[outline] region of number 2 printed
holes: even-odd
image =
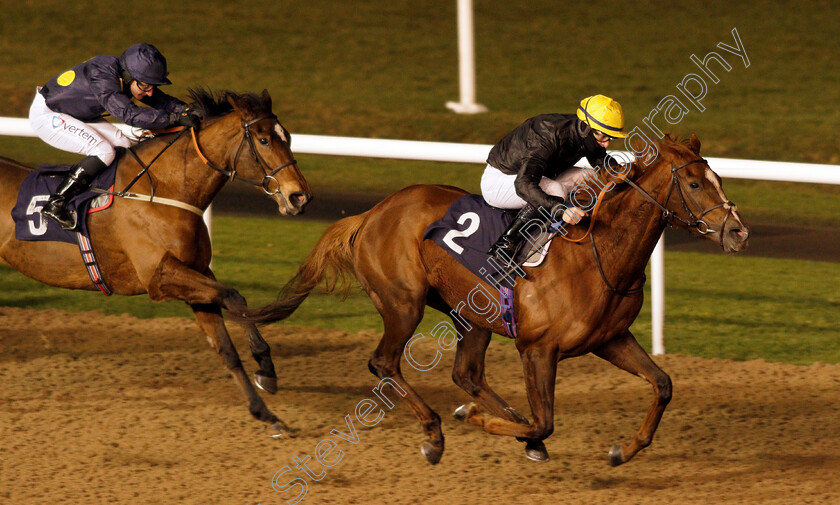
[[[464,249],[463,247],[454,242],[454,239],[464,237],[468,237],[475,233],[479,229],[480,218],[478,214],[474,212],[468,212],[462,215],[461,215],[457,222],[459,225],[463,225],[467,221],[471,221],[465,230],[452,230],[447,233],[442,240],[448,246],[456,253],[460,255]]]

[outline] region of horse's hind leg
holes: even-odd
[[[616,466],[627,462],[641,450],[650,445],[665,409],[671,398],[672,386],[669,376],[665,373],[655,364],[647,353],[638,343],[633,335],[628,331],[608,342],[593,353],[610,362],[616,366],[632,374],[644,377],[654,387],[654,400],[641,427],[632,441],[626,444],[614,446],[609,453],[609,461],[611,465]]]
[[[528,425],[529,421],[514,409],[491,388],[487,382],[485,375],[485,355],[491,339],[491,331],[474,325],[468,330],[457,318],[451,318],[461,338],[458,342],[452,376],[453,381],[485,409],[494,415],[521,424]],[[526,454],[528,458],[537,461],[547,461],[549,457],[543,441],[520,440],[526,442]],[[468,421],[478,412],[473,403],[463,405],[455,410],[454,416],[459,420]]]
[[[383,298],[374,293],[370,293],[372,300],[383,318],[385,329],[383,336],[369,362],[369,369],[373,374],[382,379],[389,377],[397,383],[406,393],[403,398],[420,421],[428,438],[421,446],[421,451],[430,464],[438,464],[444,451],[444,438],[442,433],[440,416],[430,408],[405,380],[401,372],[400,362],[405,347],[422,318],[424,305],[420,296],[416,301],[399,302],[389,298],[386,303]]]

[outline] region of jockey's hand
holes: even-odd
[[[181,113],[174,115],[172,122],[173,125],[183,126],[190,128],[198,128],[200,125],[201,117],[198,112],[189,107],[185,107]]]
[[[562,217],[563,221],[569,224],[574,225],[580,222],[588,214],[578,207],[571,207],[564,210]]]

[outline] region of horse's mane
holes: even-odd
[[[690,147],[690,138],[683,138],[679,136],[674,136],[672,137],[670,133],[665,133],[662,139],[656,143],[659,146],[671,146],[680,147],[680,146],[688,148]]]
[[[201,87],[188,89],[188,93],[192,101],[192,106],[198,109],[203,113],[205,120],[222,116],[233,111],[233,107],[228,101],[226,97],[229,94],[233,95],[246,105],[246,107],[256,114],[264,112],[265,106],[260,96],[254,93],[237,93],[227,90],[216,91]]]
[[[666,132],[663,137],[654,143],[657,149],[657,158],[660,157],[663,150],[672,151],[676,149],[690,148],[690,139],[673,136]],[[627,184],[619,183],[612,190],[607,192],[604,196],[606,201],[622,193],[631,186]],[[596,184],[593,180],[589,179],[584,183],[597,194],[600,192],[600,186],[604,183],[602,182]],[[603,168],[599,172],[606,172]],[[643,174],[646,170],[642,170]],[[600,176],[603,180],[603,175]]]
[[[261,96],[255,93],[238,93],[228,90],[213,90],[203,87],[187,89],[191,101],[190,106],[201,112],[205,126],[210,120],[217,119],[234,111],[233,107],[227,99],[229,94],[237,98],[255,116],[263,115],[267,111]],[[141,138],[137,145],[145,144],[161,137],[157,136]]]

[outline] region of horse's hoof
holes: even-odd
[[[538,462],[547,462],[550,458],[544,444],[541,440],[540,442],[529,442],[526,444],[525,453],[527,458],[533,461]]]
[[[261,374],[258,372],[254,374],[254,382],[257,387],[261,390],[269,394],[275,394],[278,390],[277,385],[277,381],[276,377],[269,377]]]
[[[421,446],[421,452],[430,464],[434,465],[438,463],[441,459],[443,452],[442,448],[438,448],[428,441],[425,441]]]
[[[282,421],[278,420],[270,425],[270,429],[274,431],[274,433],[270,434],[270,438],[278,439],[291,438],[294,436],[293,431]]]
[[[621,445],[615,445],[609,452],[608,459],[609,457],[609,464],[614,467],[618,466],[624,463],[624,460]]]
[[[468,403],[462,405],[456,409],[453,413],[454,418],[460,421],[466,421],[473,413],[476,406],[474,403]]]

